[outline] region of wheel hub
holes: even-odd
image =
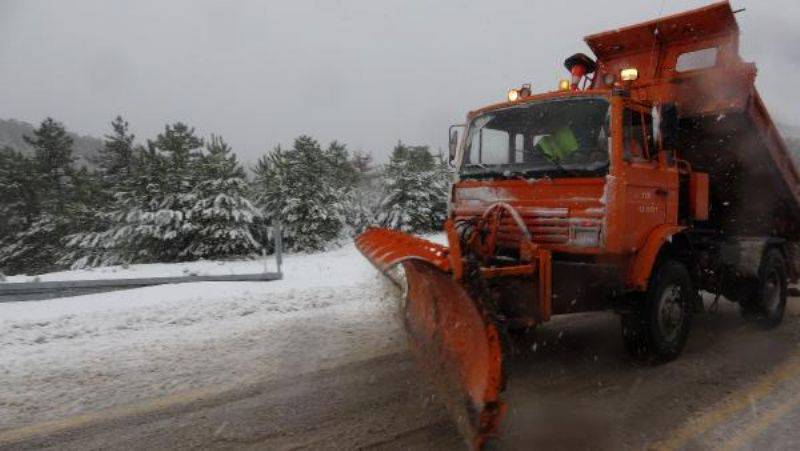
[[[773,271],[769,276],[765,282],[764,289],[764,298],[763,298],[765,313],[770,314],[776,311],[779,307],[781,300],[781,286],[778,274]]]
[[[674,341],[679,335],[684,317],[684,312],[682,298],[682,289],[680,285],[669,285],[664,291],[661,298],[658,313],[658,324],[664,337],[670,341]]]

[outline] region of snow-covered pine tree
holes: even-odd
[[[359,185],[345,195],[343,199],[343,203],[346,213],[345,218],[346,232],[348,236],[354,237],[361,233],[369,227],[376,224],[375,212],[380,200],[380,196],[374,196],[374,193],[366,190],[364,185]]]
[[[399,142],[394,149],[389,163],[384,170],[385,195],[379,207],[378,220],[382,226],[409,232],[424,232],[440,230],[441,225],[446,218],[447,191],[449,186],[449,173],[443,169],[441,162],[437,162],[426,146],[407,146]]]
[[[108,229],[98,236],[95,242],[105,249],[102,260],[95,263],[101,265],[128,263],[145,263],[162,261],[163,250],[161,229],[155,223],[155,216],[168,192],[168,187],[173,185],[164,182],[164,178],[169,176],[167,155],[160,151],[153,141],[148,141],[147,146],[135,146],[133,170],[129,181],[114,193],[114,201],[108,215],[111,225]]]
[[[97,166],[106,190],[112,195],[120,189],[127,189],[132,180],[136,158],[135,137],[129,130],[129,123],[119,115],[111,122],[112,132],[105,136],[105,142],[94,161]]]
[[[434,191],[434,204],[432,210],[433,212],[431,226],[434,231],[441,231],[447,218],[449,197],[453,180],[453,171],[448,159],[440,149],[435,159],[435,167],[431,179]]]
[[[0,238],[0,242],[4,242],[6,237],[13,237],[19,232],[27,228],[35,219],[38,213],[38,193],[36,180],[37,176],[34,161],[23,154],[9,147],[0,148]],[[7,271],[7,267],[2,269]]]
[[[177,261],[189,258],[184,252],[194,240],[201,225],[192,221],[192,211],[200,197],[194,189],[200,180],[199,165],[203,140],[195,136],[194,129],[180,122],[167,126],[154,140],[148,140],[147,148],[133,147],[131,151],[132,158],[130,177],[124,177],[127,181],[117,186],[112,206],[107,214],[108,228],[96,233],[73,235],[67,243],[70,248],[84,248],[84,258],[77,260],[74,266]],[[115,132],[107,138],[107,155],[123,149],[125,143],[133,143],[133,138],[120,128],[112,126]]]
[[[362,151],[357,149],[352,155],[351,160],[351,164],[356,170],[360,174],[365,174],[371,171],[372,167],[373,158],[371,153]]]
[[[198,180],[195,191],[198,195],[198,199],[190,211],[187,219],[197,227],[193,239],[182,252],[183,256],[193,258],[217,258],[251,254],[260,250],[261,246],[252,234],[252,230],[261,213],[250,200],[249,186],[243,169],[228,145],[221,137],[212,135],[206,147],[207,153],[201,156],[198,162]]]
[[[264,249],[270,253],[274,251],[272,244],[274,240],[275,223],[280,216],[278,211],[270,210],[278,205],[278,200],[282,198],[282,189],[278,177],[283,172],[278,170],[277,166],[283,162],[282,149],[279,144],[272,151],[262,155],[251,170],[254,176],[251,185],[251,190],[255,204],[261,214],[255,219],[252,234],[262,245]]]
[[[357,170],[352,163],[346,145],[333,140],[324,151],[324,155],[328,168],[325,172],[324,175],[332,185],[343,191],[343,194],[350,191],[357,184],[359,175]]]
[[[6,272],[40,272],[54,268],[63,251],[61,240],[74,231],[83,219],[86,209],[81,203],[80,191],[76,189],[75,176],[85,176],[86,172],[79,173],[75,171],[72,153],[73,140],[67,133],[63,125],[51,118],[46,118],[34,132],[32,136],[24,136],[25,141],[36,150],[30,166],[30,179],[34,184],[35,193],[30,196],[26,209],[28,216],[25,226],[12,235],[3,237],[0,246],[0,265]]]
[[[345,213],[344,232],[349,236],[355,236],[374,223],[374,218],[372,206],[362,191],[362,173],[355,163],[369,163],[359,152],[359,159],[352,159],[345,145],[334,140],[324,151],[329,167],[325,174],[328,180],[328,184],[339,192],[338,196]]]
[[[256,171],[260,203],[269,222],[282,221],[286,247],[295,250],[319,250],[324,248],[325,244],[340,236],[345,219],[346,206],[343,200],[341,186],[332,182],[332,178],[329,174],[331,163],[317,141],[307,136],[301,136],[295,140],[293,148],[289,150],[284,150],[278,147],[259,161]]]
[[[105,143],[93,160],[97,168],[93,178],[96,182],[92,223],[86,224],[77,232],[64,239],[66,251],[59,263],[76,268],[119,263],[127,261],[126,256],[132,251],[125,246],[134,243],[134,237],[123,233],[119,233],[119,228],[126,225],[125,217],[129,211],[140,206],[146,183],[139,183],[142,177],[143,149],[134,145],[135,136],[129,132],[129,124],[118,115],[111,123],[112,132],[105,136]]]
[[[24,141],[35,149],[34,159],[40,176],[41,204],[45,211],[63,213],[74,195],[74,181],[72,177],[74,173],[73,140],[68,134],[64,126],[51,118],[46,118],[34,132],[32,137],[24,136]]]
[[[147,151],[143,153],[142,158],[144,173],[138,183],[143,192],[138,206],[134,206],[125,214],[123,230],[130,233],[130,240],[134,240],[128,248],[138,247],[134,261],[156,261],[165,262],[183,260],[187,257],[184,253],[194,239],[201,225],[192,221],[192,211],[199,198],[198,193],[193,190],[200,178],[199,163],[203,141],[195,135],[195,130],[180,122],[166,126],[164,132],[158,135],[155,140],[149,141]]]
[[[347,198],[347,224],[351,236],[355,236],[361,233],[368,227],[376,224],[376,213],[382,197],[381,173],[372,166],[372,156],[369,152],[355,151],[350,158],[350,165],[355,169],[356,177],[356,184]]]

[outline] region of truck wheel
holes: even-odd
[[[524,354],[528,352],[533,348],[537,341],[536,325],[529,327],[510,328],[506,329],[505,333],[510,350],[512,354]]]
[[[634,307],[634,311],[623,315],[621,321],[623,338],[628,352],[637,359],[657,363],[667,362],[679,356],[685,345],[690,330],[695,298],[695,294],[689,274],[684,265],[674,260],[666,260],[657,267],[651,280],[649,289]]]
[[[741,302],[741,313],[745,318],[753,319],[764,328],[774,328],[781,323],[784,315],[787,297],[787,268],[783,255],[776,249],[770,249],[762,260],[757,284],[754,295]]]

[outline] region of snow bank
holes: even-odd
[[[286,256],[284,281],[267,282],[203,283],[160,286],[54,300],[0,304],[0,429],[160,396],[177,391],[210,386],[234,386],[251,381],[285,377],[400,350],[405,343],[394,319],[397,293],[351,245],[335,251],[319,254]],[[40,280],[70,280],[88,278],[168,276],[191,272],[198,274],[229,274],[264,270],[262,261],[237,261],[128,266],[46,274]]]

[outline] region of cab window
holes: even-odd
[[[708,69],[716,66],[718,58],[718,48],[707,48],[696,51],[684,53],[679,56],[676,63],[676,72],[686,72],[694,70]]]
[[[624,114],[623,123],[623,157],[625,161],[646,161],[655,160],[657,156],[657,152],[654,140],[653,125],[653,120],[650,114],[630,109],[626,109]]]

